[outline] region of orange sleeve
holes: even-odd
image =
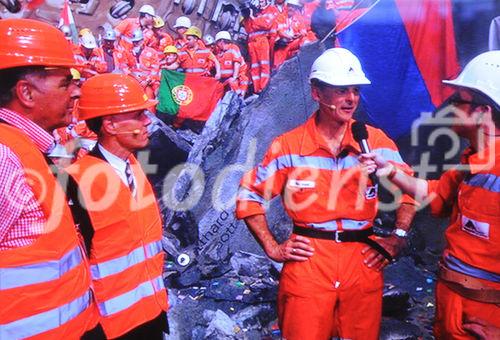
[[[458,188],[463,179],[463,175],[455,169],[447,170],[438,180],[428,180],[428,195],[433,195],[434,197],[430,203],[431,213],[436,216],[441,217],[445,217],[451,214],[453,206],[457,199],[458,193]]]
[[[286,153],[283,149],[286,147],[280,137],[274,140],[260,164],[244,176],[241,181],[236,204],[236,217],[240,219],[259,214],[265,214],[265,209],[264,205],[282,192],[287,179],[287,170],[280,167],[282,157],[287,157]]]

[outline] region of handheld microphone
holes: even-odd
[[[118,132],[115,134],[131,134],[136,135],[140,134],[141,130],[140,129],[136,129],[131,131]]]
[[[360,147],[363,153],[370,153],[370,148],[367,141],[368,137],[368,132],[366,126],[363,122],[356,121],[352,124],[351,129],[353,137]],[[378,179],[375,173],[370,173],[369,177],[374,186],[378,184]]]

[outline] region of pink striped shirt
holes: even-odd
[[[43,231],[46,220],[40,205],[37,201],[31,188],[27,183],[24,174],[24,169],[15,153],[10,149],[8,145],[0,144],[0,251],[25,246],[32,244]],[[52,135],[30,120],[10,110],[4,108],[0,108],[0,119],[7,123],[20,129],[34,142],[40,152],[47,153],[51,148],[54,142]]]

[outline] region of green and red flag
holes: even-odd
[[[200,121],[206,121],[214,110],[218,102],[222,97],[224,93],[224,86],[214,78],[194,75],[164,69],[162,71],[160,87],[158,95],[158,102],[157,111],[163,113],[176,116],[181,119],[188,119]]]

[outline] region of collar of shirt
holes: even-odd
[[[104,157],[113,168],[119,176],[123,183],[128,187],[127,177],[125,171],[128,160],[126,161],[118,157],[107,150],[101,145],[97,143],[97,146],[101,152]]]
[[[324,139],[319,133],[315,119],[317,115],[316,111],[306,122],[303,126],[304,128],[301,144],[300,155],[311,155],[319,149],[322,149],[330,153],[331,153],[329,146]],[[351,126],[354,121],[352,118],[348,123],[346,131],[340,145],[339,150],[340,150],[339,154],[347,152],[351,152],[357,154],[361,153],[360,147],[353,137],[351,130]]]
[[[474,174],[478,173],[484,170],[488,170],[497,167],[499,163],[500,155],[498,151],[500,148],[500,139],[499,138],[488,147],[481,152],[474,152],[470,147],[466,149],[463,153],[465,159],[469,164],[471,168],[471,173]]]
[[[32,121],[25,117],[13,111],[9,110],[5,108],[0,108],[0,118],[9,124],[19,129],[25,133],[35,144],[39,150],[43,153],[49,153],[54,146],[54,140],[53,136],[38,125]]]

